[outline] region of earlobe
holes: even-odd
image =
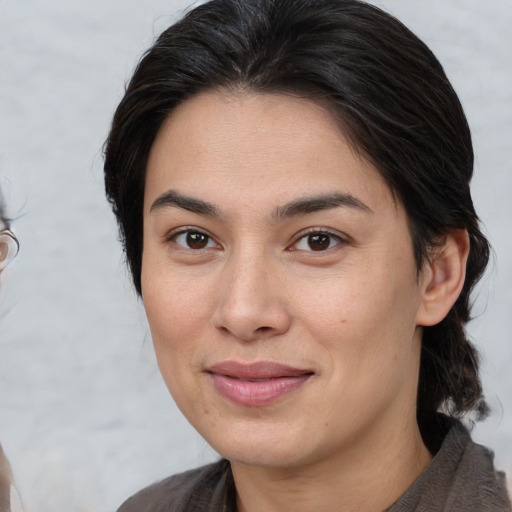
[[[436,246],[425,265],[422,274],[422,285],[423,295],[417,318],[417,325],[424,326],[431,326],[441,322],[448,313],[459,296],[465,281],[466,266],[470,245],[468,233],[465,229],[451,231],[445,235],[441,245]]]

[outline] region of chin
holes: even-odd
[[[289,426],[261,425],[252,424],[233,428],[219,429],[222,435],[206,435],[200,432],[213,449],[223,457],[229,461],[251,466],[282,468],[295,467],[307,463],[316,450],[314,446],[308,446],[304,439],[311,439],[311,435],[305,436],[291,430]]]
[[[283,469],[300,466],[303,462],[298,453],[285,451],[274,448],[263,448],[259,445],[238,449],[229,449],[219,454],[223,457],[231,462],[248,466],[272,468],[279,468]]]

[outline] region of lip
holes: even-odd
[[[256,362],[247,364],[234,361],[225,361],[208,367],[206,371],[210,376],[217,391],[225,398],[237,405],[247,407],[259,407],[271,404],[299,388],[308,381],[314,372],[308,369],[301,369],[278,363],[267,361]]]

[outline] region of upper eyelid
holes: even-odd
[[[168,244],[173,241],[179,236],[188,233],[199,233],[204,235],[207,237],[215,244],[219,247],[223,247],[222,246],[215,237],[206,230],[195,226],[182,226],[168,231],[164,236],[163,240],[164,244]],[[202,249],[194,249],[193,252],[198,252],[207,249],[212,249],[206,247]],[[182,245],[175,243],[180,247]]]
[[[313,234],[323,234],[337,238],[343,241],[349,241],[350,237],[342,232],[327,228],[313,227],[311,228],[307,228],[296,233],[292,238],[292,243],[295,243],[306,236]]]
[[[317,257],[324,255],[331,254],[338,246],[350,243],[351,238],[343,233],[333,229],[313,227],[315,228],[308,228],[297,233],[289,244],[287,245],[286,250],[290,252],[299,251],[313,254]],[[337,240],[337,243],[333,246],[321,251],[306,251],[295,248],[304,238],[315,234],[323,234]]]
[[[207,230],[200,228],[196,226],[179,226],[181,227],[174,228],[166,232],[164,236],[165,241],[169,241],[179,235],[189,232],[195,232],[203,234],[214,240],[216,238],[210,234]]]

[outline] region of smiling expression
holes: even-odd
[[[190,422],[217,452],[233,461],[265,466],[295,466],[342,454],[357,445],[373,446],[406,422],[414,422],[421,336],[418,319],[424,286],[417,273],[406,213],[381,177],[367,161],[353,153],[334,119],[321,107],[312,102],[278,94],[211,92],[193,97],[176,108],[160,129],[149,156],[145,188],[142,293],[161,373],[175,401]]]

